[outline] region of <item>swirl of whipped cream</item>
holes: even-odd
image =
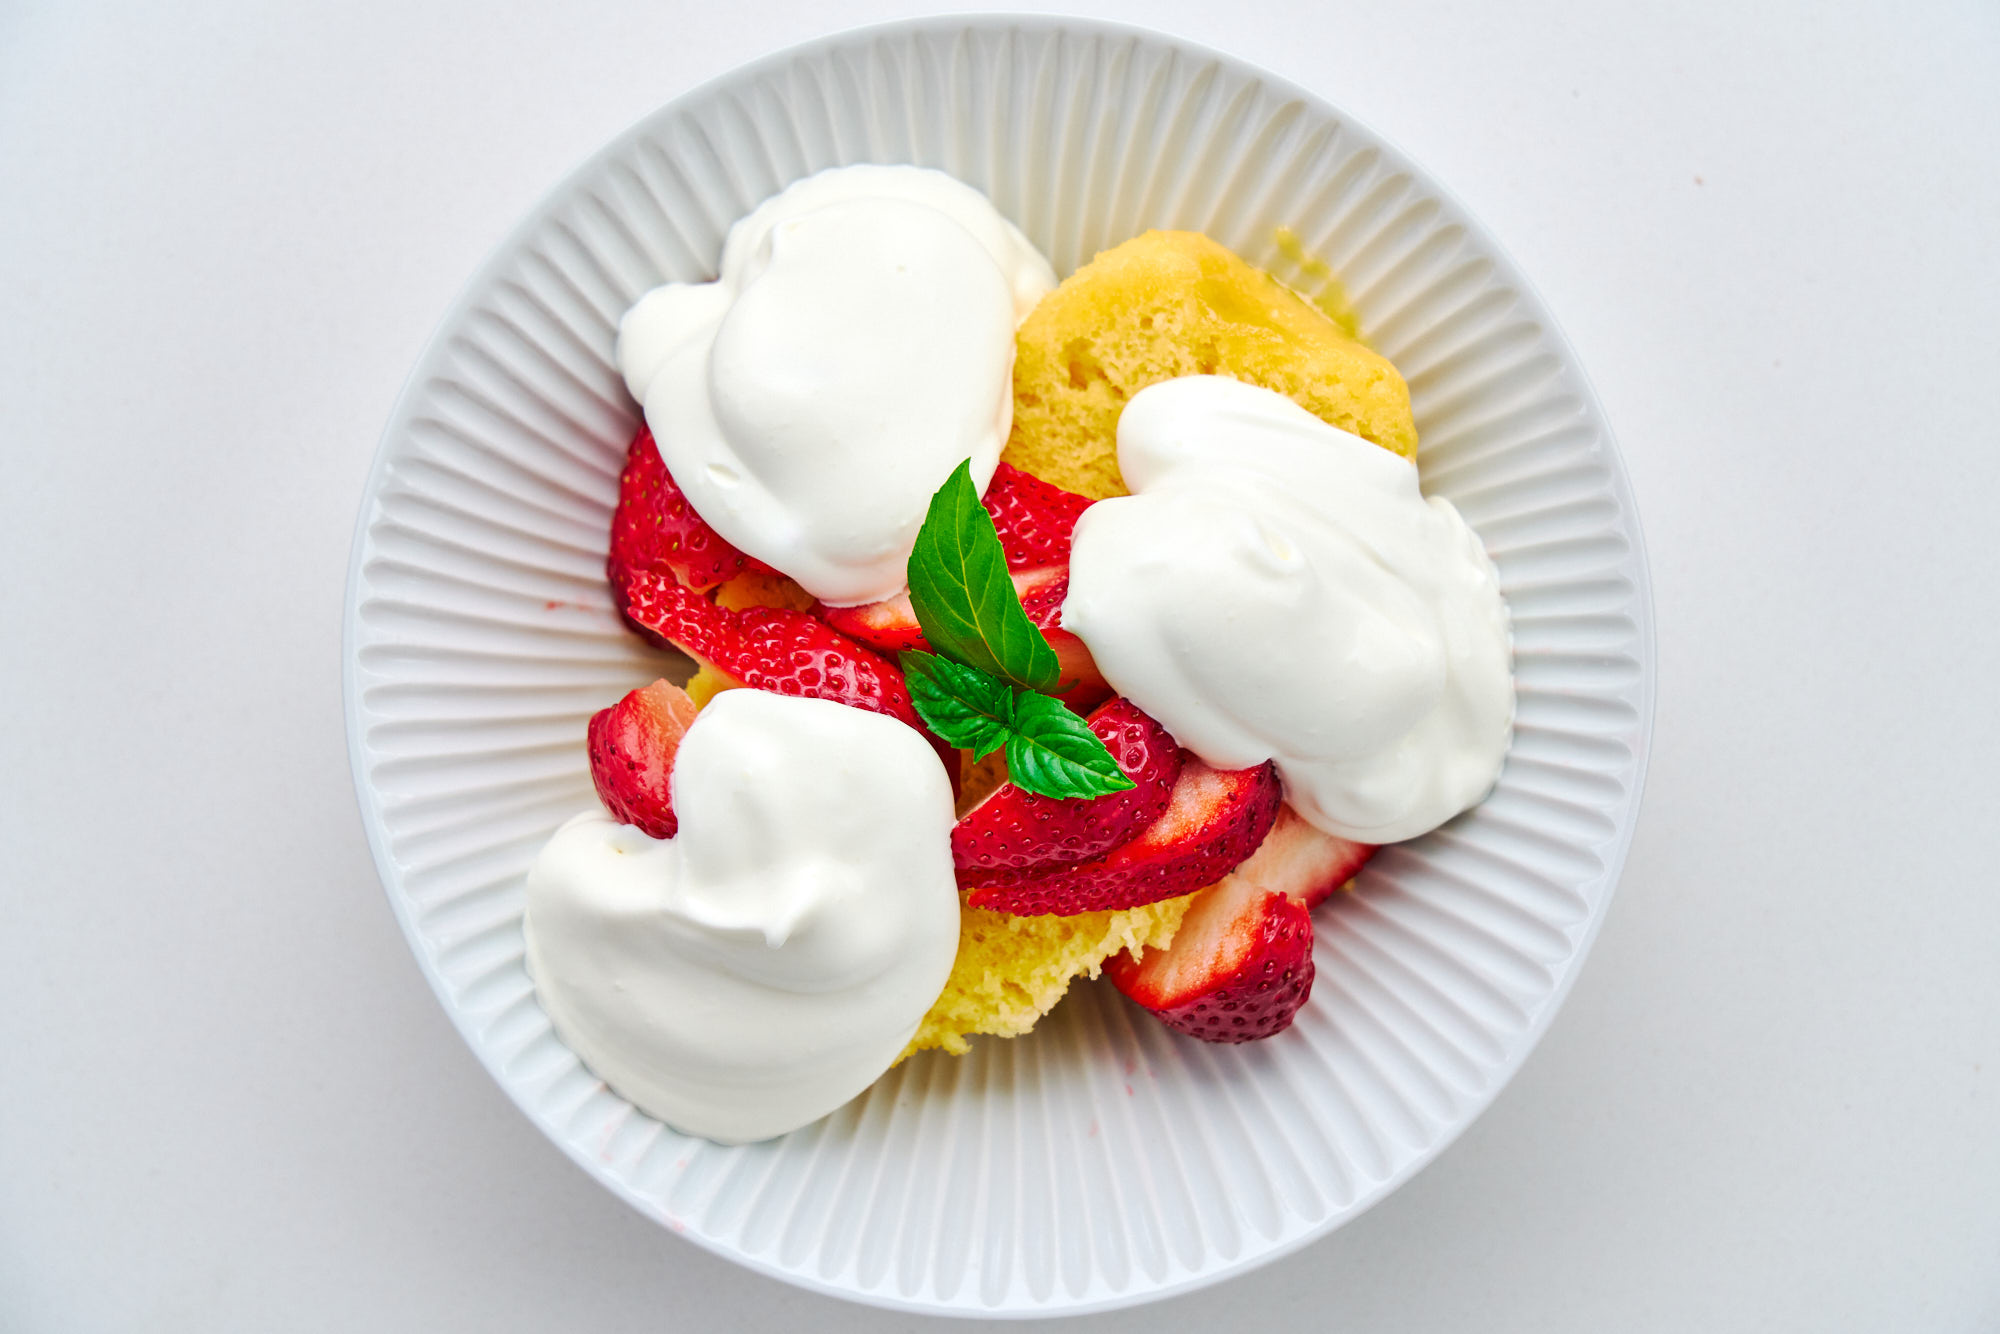
[[[701,712],[680,741],[671,778],[679,832],[659,841],[598,811],[579,815],[558,830],[528,872],[525,928],[528,967],[557,1032],[599,1078],[647,1112],[686,1133],[735,1144],[781,1134],[825,1115],[868,1087],[895,1061],[944,987],[957,953],[960,911],[949,844],[954,802],[944,770],[919,733],[894,719],[829,702],[743,689],[722,693]]]
[[[642,297],[621,320],[617,357],[629,389],[642,406],[664,461],[696,512],[734,546],[789,575],[827,604],[850,605],[891,597],[903,590],[906,561],[932,496],[960,461],[971,460],[973,481],[983,492],[1011,428],[1014,327],[1056,282],[1047,262],[980,192],[938,171],[905,166],[859,165],[827,170],[790,186],[731,227],[715,283],[663,285]]]
[[[1118,421],[1118,464],[1133,495],[1101,501],[1085,511],[1076,528],[1062,627],[1082,638],[1108,681],[1209,765],[1233,770],[1275,759],[1291,806],[1313,825],[1342,837],[1376,845],[1415,837],[1477,802],[1493,785],[1511,740],[1514,701],[1510,623],[1493,564],[1450,502],[1421,495],[1417,470],[1408,460],[1328,425],[1279,393],[1220,377],[1189,377],[1151,385],[1132,397]]]

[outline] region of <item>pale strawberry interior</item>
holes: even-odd
[[[1275,825],[1255,853],[1235,870],[1234,875],[1271,890],[1290,894],[1310,906],[1351,876],[1366,855],[1361,846],[1320,832],[1286,805],[1281,807]]]
[[[652,744],[658,748],[661,763],[671,779],[672,760],[682,739],[698,712],[696,704],[685,691],[662,678],[638,691],[638,701],[642,706],[636,717],[649,733]]]
[[[1193,836],[1230,800],[1238,785],[1237,779],[1212,769],[1189,756],[1174,787],[1170,804],[1158,819],[1144,830],[1135,842],[1170,846]]]
[[[1250,881],[1232,875],[1195,897],[1169,949],[1146,952],[1126,993],[1151,1008],[1172,1007],[1200,993],[1216,978],[1229,976],[1244,962],[1255,944],[1256,905],[1270,892]]]

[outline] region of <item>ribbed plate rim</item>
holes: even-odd
[[[709,79],[640,116],[551,185],[474,270],[435,325],[402,386],[374,451],[352,540],[342,611],[342,698],[350,767],[360,816],[381,886],[423,976],[467,1047],[522,1114],[586,1173],[652,1222],[662,1221],[650,1203],[538,1116],[480,1039],[429,955],[388,846],[387,831],[368,779],[357,651],[369,535],[395,444],[409,426],[422,388],[448,353],[448,333],[461,323],[517,250],[545,224],[579,183],[638,141],[656,123],[803,58],[846,44],[902,36],[949,37],[961,32],[1051,34],[1161,42],[1338,120],[1435,197],[1542,328],[1600,441],[1610,485],[1631,538],[1632,608],[1640,672],[1631,787],[1612,842],[1604,851],[1601,895],[1516,1054],[1438,1139],[1356,1198],[1353,1204],[1297,1234],[1203,1272],[1101,1298],[1071,1301],[1058,1298],[1032,1308],[996,1308],[904,1298],[886,1290],[864,1290],[774,1263],[691,1230],[677,1235],[749,1269],[807,1290],[884,1309],[969,1318],[1034,1319],[1107,1311],[1159,1301],[1248,1273],[1305,1247],[1364,1214],[1437,1159],[1491,1106],[1529,1060],[1563,1005],[1608,916],[1642,807],[1656,708],[1656,643],[1650,570],[1641,519],[1622,456],[1593,383],[1539,290],[1459,197],[1387,136],[1311,89],[1191,38],[1141,25],[1061,14],[994,12],[926,16],[841,28],[770,52]]]

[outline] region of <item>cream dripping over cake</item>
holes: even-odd
[[[1310,823],[1340,837],[1375,845],[1416,837],[1478,802],[1493,785],[1510,742],[1514,704],[1510,625],[1493,564],[1450,502],[1423,496],[1411,462],[1325,423],[1281,394],[1222,377],[1194,376],[1154,384],[1133,395],[1118,421],[1118,463],[1132,495],[1093,504],[1077,523],[1062,625],[1085,641],[1106,679],[1212,767],[1231,770],[1275,759],[1290,803]]]

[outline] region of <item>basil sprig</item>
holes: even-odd
[[[911,650],[901,655],[914,706],[929,727],[950,745],[971,750],[978,759],[1004,747],[1010,781],[1028,791],[1059,798],[1088,798],[1125,790],[1135,786],[1084,720],[1057,698],[1012,686],[989,674],[936,655]]]
[[[908,562],[907,577],[915,615],[931,647],[948,658],[1018,687],[1045,691],[1056,684],[1059,670],[1057,655],[1019,604],[993,520],[983,507],[966,463],[960,464],[933,497]]]
[[[906,569],[912,605],[932,653],[909,651],[901,655],[915,710],[931,730],[949,745],[972,750],[978,759],[1004,747],[1010,780],[1024,790],[1055,798],[1093,798],[1136,786],[1077,712],[1046,692],[1057,686],[1060,668],[1056,653],[1020,605],[994,524],[981,504],[967,464],[960,464],[933,498]]]

